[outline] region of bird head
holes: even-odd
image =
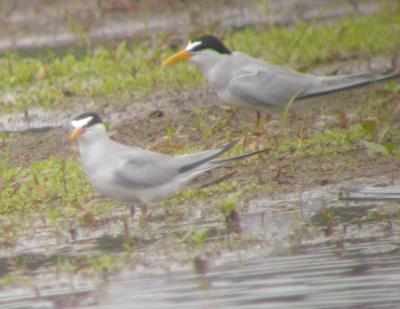
[[[95,113],[91,112],[87,113],[84,113],[76,117],[71,121],[71,125],[72,125],[74,129],[70,136],[70,140],[75,140],[85,134],[85,135],[90,132],[94,132],[99,130],[104,131],[105,129],[103,122],[99,115]]]
[[[218,39],[214,36],[210,35],[203,35],[188,42],[188,43],[185,49],[173,55],[166,59],[162,62],[162,66],[167,66],[174,63],[189,59],[198,55],[208,54],[212,53],[222,55],[229,55],[233,53]]]

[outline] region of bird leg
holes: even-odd
[[[134,221],[135,213],[136,215],[136,210],[134,205],[130,205],[130,217],[132,222]]]
[[[147,221],[148,216],[149,218],[150,213],[148,210],[147,205],[143,204],[138,204],[139,209],[140,207],[141,213],[139,220],[139,225],[144,225]],[[136,214],[136,209],[134,205],[130,205],[130,216],[132,223],[134,220],[134,218]]]
[[[128,240],[130,238],[129,227],[129,222],[128,217],[124,216],[123,216],[122,220],[124,232],[124,236],[125,240]]]
[[[256,149],[260,149],[260,140],[262,135],[265,134],[268,129],[268,125],[273,119],[272,115],[271,114],[267,114],[265,124],[263,125],[261,125],[261,120],[262,112],[258,111],[256,112],[256,121],[255,125],[253,129],[253,133],[256,138],[256,143],[255,141],[256,147]]]
[[[151,212],[149,211],[147,205],[143,204],[138,204],[138,205],[141,210],[141,215],[139,219],[139,225],[142,226],[146,225],[147,221],[147,220],[149,217]]]
[[[256,121],[255,126],[253,130],[253,131],[256,135],[258,133],[261,119],[261,113],[262,112],[258,111],[256,113]]]
[[[256,135],[259,135],[261,130],[260,129],[261,120],[262,112],[258,111],[256,113],[256,121],[255,125],[253,129],[253,133]],[[273,119],[272,115],[271,114],[267,114],[266,119],[266,124],[268,125]],[[263,128],[265,127],[264,125]]]

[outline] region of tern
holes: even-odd
[[[400,71],[384,74],[371,72],[351,75],[331,76],[318,76],[302,73],[252,57],[246,54],[228,49],[219,39],[211,35],[203,35],[189,42],[185,49],[169,57],[162,62],[162,66],[167,66],[186,59],[197,66],[201,71],[211,87],[226,105],[235,109],[239,108],[257,111],[257,125],[260,117],[260,112],[267,109],[281,112],[285,110],[289,102],[307,99],[328,94],[339,91],[347,90],[377,82],[399,77]]]
[[[246,158],[266,151],[266,149],[252,152],[232,157],[215,159],[234,147],[237,141],[231,142],[221,148],[183,155],[170,156],[131,146],[124,145],[109,138],[102,120],[98,114],[90,112],[82,114],[73,119],[71,123],[74,129],[70,136],[71,140],[77,140],[79,156],[85,173],[90,183],[98,193],[115,201],[133,204],[137,204],[145,214],[148,204],[167,198],[189,183],[195,177],[207,171],[240,159]]]

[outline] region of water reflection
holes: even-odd
[[[119,308],[132,308],[132,303],[137,308],[231,308],[235,307],[252,308],[320,308],[393,308],[400,302],[400,256],[398,234],[400,226],[396,225],[393,236],[364,241],[347,241],[345,251],[338,255],[336,246],[328,243],[319,245],[303,246],[295,255],[289,250],[281,250],[265,256],[245,261],[238,261],[211,268],[205,277],[208,283],[206,289],[199,281],[199,277],[189,270],[167,274],[146,274],[133,276],[112,286],[103,305],[95,308]]]
[[[337,202],[334,191],[328,188],[323,190],[317,189],[302,194],[302,199],[296,199],[294,194],[287,196],[283,199],[255,201],[252,206],[260,211],[242,216],[242,230],[245,235],[262,236],[271,242],[275,248],[272,252],[264,248],[254,248],[256,258],[249,258],[251,251],[239,253],[233,261],[207,264],[208,272],[200,275],[191,270],[162,273],[125,274],[125,279],[111,285],[105,297],[97,308],[131,308],[132,304],[137,308],[292,308],[394,308],[400,301],[400,261],[399,238],[400,226],[386,217],[371,217],[367,220],[359,220],[378,210],[380,205],[368,203],[350,205]],[[300,233],[304,224],[309,225],[314,235],[310,238],[306,235],[297,235],[297,242],[289,242],[289,246],[275,246],[279,242],[284,242],[291,233]],[[329,235],[322,233],[326,227],[328,210],[335,223]]]
[[[169,271],[146,267],[134,270],[126,269],[115,278],[109,278],[99,286],[84,280],[76,282],[70,278],[62,283],[45,282],[38,287],[39,299],[35,289],[21,289],[18,294],[5,291],[0,293],[0,308],[37,308],[38,304],[44,308],[84,308],[88,306],[99,309],[112,308],[154,308],[294,308],[394,308],[400,301],[400,226],[394,218],[398,208],[370,202],[353,203],[337,201],[337,188],[326,186],[322,189],[316,189],[300,194],[290,194],[278,199],[262,199],[251,201],[249,213],[241,215],[241,238],[253,239],[252,245],[210,256],[205,255],[194,258],[193,265],[188,265]],[[123,235],[103,235],[98,237],[78,239],[63,246],[51,253],[26,253],[0,260],[2,275],[6,274],[16,262],[24,265],[33,273],[53,267],[61,260],[82,259],[82,264],[91,257],[124,252],[126,243]],[[168,231],[162,228],[156,238],[134,238],[135,250],[140,250],[160,241]],[[214,242],[224,234],[221,227],[225,222],[214,223],[206,222],[216,232],[211,234]],[[383,208],[384,215],[379,214]]]

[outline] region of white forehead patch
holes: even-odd
[[[197,41],[193,42],[190,41],[187,45],[185,49],[186,51],[190,51],[194,49],[196,47],[202,44],[202,42],[201,41]]]
[[[72,120],[71,123],[74,128],[81,128],[88,124],[88,123],[94,118],[90,116],[85,118],[77,120]]]

